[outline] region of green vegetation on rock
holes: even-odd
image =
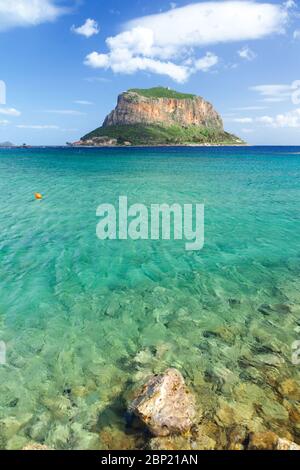
[[[194,126],[183,127],[174,125],[170,126],[156,125],[148,125],[137,124],[133,125],[129,125],[101,127],[86,135],[81,140],[86,141],[99,137],[107,137],[107,139],[117,139],[118,145],[122,145],[127,142],[133,145],[173,145],[196,144],[205,144],[234,145],[245,143],[237,137],[224,131],[220,130]]]
[[[188,94],[177,92],[177,91],[162,87],[153,87],[155,88],[145,89],[130,89],[129,88],[128,93],[133,92],[138,94],[147,98],[159,98],[180,99],[193,99],[197,96],[193,94]]]
[[[131,89],[119,95],[116,108],[105,118],[102,126],[82,137],[80,145],[102,146],[109,145],[140,145],[144,146],[167,145],[213,145],[240,145],[245,144],[242,140],[224,130],[222,118],[209,102],[202,98],[195,95],[182,93],[164,87],[157,87],[148,89]]]

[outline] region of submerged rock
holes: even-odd
[[[284,359],[281,357],[275,354],[261,354],[256,356],[257,359],[268,366],[272,366],[276,367],[280,366],[285,363]]]
[[[250,435],[250,439],[248,449],[251,450],[300,450],[300,446],[290,440],[281,438],[274,433],[269,431],[260,433]]]
[[[107,426],[100,431],[100,442],[101,450],[135,450],[141,448],[145,445],[144,437],[140,435],[126,433],[125,430],[114,427]]]
[[[247,428],[243,426],[239,425],[235,426],[230,430],[228,438],[229,438],[229,450],[244,450],[247,439]]]
[[[38,420],[34,423],[33,424],[28,431],[28,435],[34,442],[38,441],[39,442],[44,442],[48,436],[49,430],[51,427],[51,414],[48,412],[44,412],[39,415]]]
[[[237,335],[239,333],[237,328],[232,326],[230,327],[226,325],[222,325],[212,330],[210,330],[204,331],[203,336],[206,338],[214,337],[219,339],[225,343],[229,345],[233,345],[235,343]]]
[[[190,441],[184,437],[180,436],[166,436],[164,437],[155,437],[150,440],[147,447],[153,451],[174,451],[187,450],[191,450]]]
[[[231,307],[233,308],[238,306],[241,305],[241,301],[238,299],[234,298],[230,298],[229,297],[228,302],[230,306]]]
[[[4,439],[8,440],[14,436],[22,429],[31,421],[33,415],[29,413],[17,418],[12,416],[4,418],[0,420],[0,436]]]
[[[214,427],[214,423],[209,421],[198,425],[194,425],[191,430],[183,435],[176,435],[153,437],[150,440],[147,447],[151,450],[213,450],[217,449],[220,438],[220,434],[218,429]]]
[[[289,378],[282,382],[279,387],[279,391],[281,395],[285,398],[292,400],[300,401],[300,384],[295,380],[291,378]]]
[[[273,313],[286,314],[292,313],[291,312],[291,308],[289,305],[282,303],[280,304],[276,304],[272,306],[268,304],[263,304],[259,306],[258,311],[259,312],[266,316],[267,316]]]
[[[231,428],[237,426],[237,425],[246,426],[250,429],[251,426],[258,426],[259,424],[254,417],[254,410],[253,405],[250,400],[250,402],[228,402],[222,398],[219,398],[219,406],[214,417],[214,419],[218,426],[225,428]]]
[[[274,400],[270,399],[266,399],[260,404],[260,408],[259,413],[263,415],[265,419],[266,422],[270,422],[282,424],[288,423],[289,418],[289,414],[285,407],[283,406],[278,402]]]
[[[281,303],[282,304],[277,304],[273,306],[274,310],[278,313],[284,314],[288,314],[291,313],[291,307],[289,305]]]
[[[191,450],[215,450],[217,446],[217,442],[213,438],[209,436],[205,433],[199,428],[195,434],[193,439],[191,442]]]
[[[134,362],[139,365],[142,365],[151,364],[152,361],[153,363],[153,355],[150,349],[148,348],[146,348],[138,352],[134,358]]]
[[[191,427],[196,414],[195,409],[195,401],[193,396],[189,391],[180,372],[175,369],[168,369],[162,374],[152,376],[132,403],[130,409],[147,427],[152,434],[156,436],[167,436],[171,434],[179,434],[188,431]]]
[[[270,431],[255,434],[251,434],[250,437],[248,449],[251,450],[274,450],[277,444],[278,438],[278,437],[275,433]]]
[[[71,425],[70,427],[72,435],[73,448],[77,450],[96,450],[99,446],[99,437],[97,433],[87,431],[80,423],[76,422]]]
[[[273,311],[271,306],[267,304],[263,304],[259,306],[258,311],[260,313],[261,313],[266,316],[270,315]]]
[[[217,445],[215,440],[206,435],[200,433],[193,436],[186,437],[184,436],[173,436],[157,437],[150,439],[148,446],[149,450],[159,450],[166,451],[171,450],[175,451],[188,450],[215,450]]]
[[[300,431],[300,404],[291,404],[290,402],[284,401],[285,405],[289,412],[289,418],[295,429]]]
[[[1,449],[5,447],[6,449],[10,451],[13,450],[22,450],[25,445],[26,447],[26,445],[28,441],[28,437],[27,437],[20,435],[16,435],[14,436],[8,440],[5,446],[1,447]]]
[[[70,428],[66,425],[58,424],[57,426],[53,427],[49,433],[48,437],[48,441],[51,446],[52,446],[56,449],[62,450],[68,448],[68,444],[70,437],[70,432],[71,432]]]

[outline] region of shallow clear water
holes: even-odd
[[[7,365],[0,365],[0,448],[21,448],[29,441],[41,442],[59,449],[126,448],[139,446],[140,434],[126,427],[125,409],[132,390],[152,373],[173,366],[181,370],[197,397],[200,422],[214,422],[225,431],[237,422],[251,430],[271,429],[285,434],[300,442],[299,404],[292,395],[282,391],[282,383],[290,378],[297,382],[300,377],[300,366],[292,364],[292,345],[300,336],[295,330],[300,324],[300,294],[299,290],[300,260],[300,148],[290,147],[255,148],[54,149],[0,150],[0,339],[7,344]],[[183,241],[100,241],[96,236],[96,207],[103,202],[117,204],[119,195],[127,195],[130,203],[206,203],[205,246],[201,252],[186,252]],[[37,191],[44,195],[43,201],[35,201],[33,195]]]

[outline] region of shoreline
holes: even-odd
[[[128,146],[124,145],[90,146],[51,145],[31,145],[26,147],[22,146],[6,147],[0,147],[0,151],[3,150],[19,150],[42,149],[80,149],[78,148],[87,149],[99,149],[103,148],[106,149],[108,148],[113,149],[117,148],[122,149],[154,148],[208,148],[214,148],[218,147],[222,148],[227,147],[239,148],[237,147],[250,148],[296,148],[300,147],[300,144],[296,145],[290,145],[260,144],[219,144],[207,144],[185,145],[161,145],[146,145]],[[299,151],[294,154],[298,155]]]
[[[69,148],[72,149],[76,149],[81,148],[85,149],[94,148],[100,149],[101,148],[120,148],[124,149],[147,148],[193,148],[228,147],[253,147],[256,145],[248,144],[176,144],[172,145],[162,144],[158,144],[156,145],[94,145],[30,145],[26,146],[0,147],[0,150],[11,150],[22,149],[27,150],[39,148],[49,149],[47,148],[65,149]],[[264,145],[258,145],[258,147],[264,147]],[[268,145],[271,147],[274,145]]]
[[[70,146],[70,148],[186,148],[219,147],[247,147],[252,145],[244,144],[176,144],[172,145],[162,144],[158,144],[156,145],[98,145],[78,145]]]

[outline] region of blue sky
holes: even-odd
[[[4,104],[3,83],[0,87],[0,141],[9,140],[17,144],[52,145],[77,140],[87,132],[101,125],[106,114],[114,107],[119,93],[133,87],[167,86],[182,91],[195,93],[212,102],[223,117],[226,130],[237,134],[252,144],[300,144],[300,5],[295,1],[227,1],[205,2],[186,0],[169,1],[113,0],[106,2],[102,0],[0,0],[0,80],[6,84],[6,99]]]

